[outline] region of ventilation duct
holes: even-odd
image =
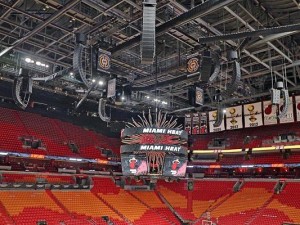
[[[67,74],[73,70],[73,68],[68,68],[57,72],[45,77],[36,77],[32,78],[32,80],[37,81],[44,81],[46,82],[52,80],[57,77],[62,76],[66,74]]]
[[[19,76],[14,79],[12,96],[14,101],[17,106],[24,110],[25,110],[28,105],[32,91],[33,82],[31,78],[22,76],[22,67],[19,72]]]
[[[153,64],[155,53],[155,42],[156,38],[155,33],[156,10],[156,0],[145,0],[143,3],[143,26],[142,30],[141,49],[141,63],[144,64]]]
[[[289,104],[289,95],[288,90],[284,89],[281,90],[281,91],[283,95],[283,98],[284,102],[282,111],[279,113],[278,118],[281,119],[286,116],[288,110]]]
[[[110,122],[111,118],[106,116],[105,110],[106,106],[106,100],[105,100],[102,98],[99,99],[98,111],[100,119],[105,122]]]
[[[220,105],[219,104],[217,111],[217,118],[213,125],[214,127],[218,127],[221,126],[221,125],[223,121],[224,116],[223,107]]]

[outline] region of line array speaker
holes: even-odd
[[[155,34],[155,30],[156,10],[156,0],[145,0],[143,3],[143,27],[142,31],[141,52],[141,63],[144,64],[153,64],[155,53],[155,39],[156,41]]]

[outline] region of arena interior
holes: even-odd
[[[193,225],[295,225],[300,223],[300,84],[300,0],[0,0],[0,225]]]

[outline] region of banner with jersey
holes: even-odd
[[[193,113],[192,116],[192,134],[200,134],[200,117],[198,113]]]
[[[207,134],[208,132],[208,128],[207,121],[208,123],[207,113],[201,113],[200,116],[200,134]]]
[[[116,79],[112,79],[108,81],[107,92],[107,98],[114,98],[116,94]]]
[[[262,114],[262,106],[261,102],[257,102],[255,103],[246,104],[242,107],[244,108],[244,124],[245,128],[261,126],[263,125]]]
[[[279,108],[275,105],[272,105],[271,101],[265,101],[263,102],[264,118],[264,125],[270,125],[277,124],[277,108]]]
[[[230,107],[226,109],[226,129],[228,130],[239,129],[243,128],[242,115],[242,106],[240,105],[238,106]]]
[[[282,118],[280,118],[280,123],[289,123],[294,122],[294,117],[293,102],[293,98],[291,97],[289,97],[289,100],[287,114]],[[281,110],[282,112],[284,106],[283,104],[284,102],[282,98],[280,101],[279,109],[281,113]]]
[[[217,110],[213,111],[210,111],[209,114],[209,131],[210,133],[224,131],[225,129],[225,127],[224,118],[223,119],[221,125],[217,127],[214,127],[214,124],[217,119]],[[224,117],[224,114],[223,116]]]
[[[191,134],[191,130],[192,124],[191,125],[192,121],[191,114],[185,114],[185,124],[184,128],[187,133],[190,134]]]
[[[297,121],[300,121],[300,96],[295,96],[295,100],[296,112],[296,117]]]

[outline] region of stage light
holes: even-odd
[[[72,72],[70,72],[70,76],[73,76],[75,74]],[[94,80],[93,81],[94,83]]]
[[[41,64],[42,63],[38,61],[37,60],[36,65],[40,66]]]
[[[91,81],[94,83],[97,81],[94,79]]]
[[[49,65],[46,65],[46,68],[49,68]]]
[[[121,96],[121,100],[125,100],[125,96]]]
[[[98,84],[101,85],[105,84],[104,83],[104,82],[100,80]]]
[[[225,114],[226,113],[226,109],[223,109],[223,113]]]
[[[162,101],[163,106],[164,105],[167,105],[168,103],[164,101]]]
[[[31,63],[31,59],[29,58],[25,58],[25,62],[30,63]]]
[[[150,96],[146,96],[147,99],[150,99]]]
[[[155,102],[160,102],[160,100],[158,99],[154,99]]]

